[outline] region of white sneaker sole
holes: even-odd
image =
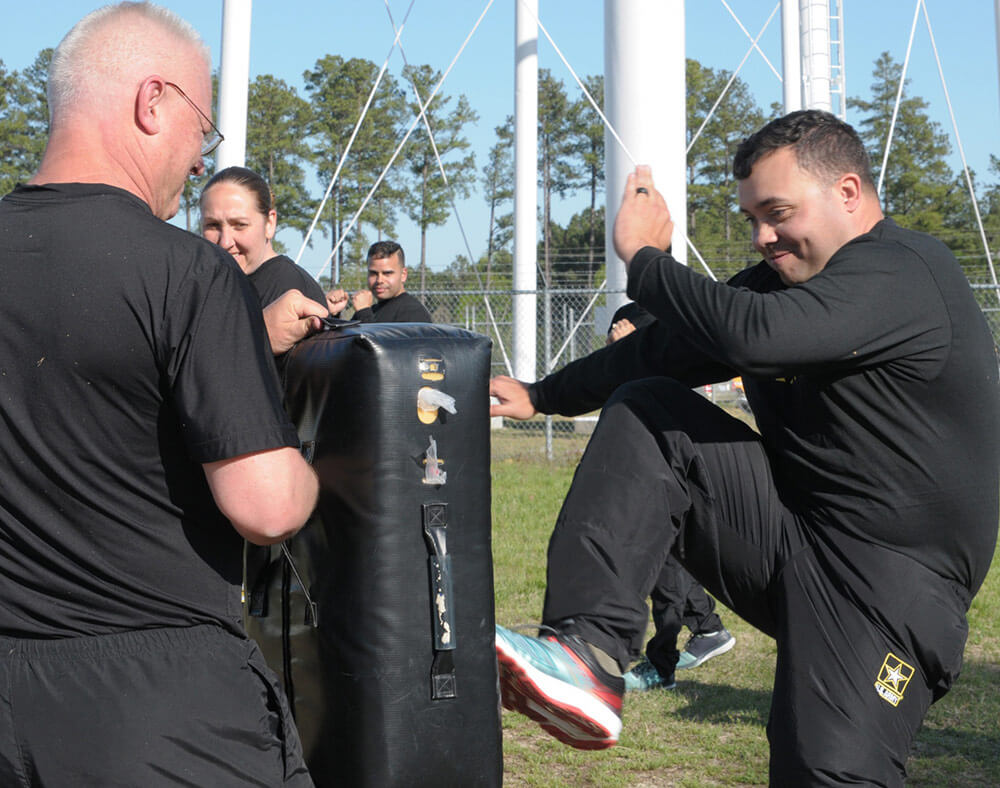
[[[609,748],[617,743],[622,725],[620,717],[604,703],[584,690],[546,674],[525,661],[520,660],[512,650],[506,649],[502,638],[497,638],[496,645],[500,676],[502,702],[505,708],[519,712],[540,723],[543,728],[560,741],[578,749],[592,750]]]

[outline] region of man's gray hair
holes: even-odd
[[[189,44],[202,54],[206,62],[212,63],[210,51],[196,30],[186,21],[172,11],[152,3],[130,1],[102,7],[87,15],[70,30],[54,51],[49,69],[47,89],[50,112],[55,112],[59,107],[67,106],[83,92],[86,85],[94,80],[105,80],[123,71],[138,54],[127,47],[105,47],[95,52],[91,46],[95,38],[109,24],[131,17],[147,21],[180,42]]]

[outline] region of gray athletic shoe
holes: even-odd
[[[662,676],[654,665],[644,658],[630,670],[624,674],[625,686],[625,691],[645,691],[655,689],[673,689],[677,686],[673,673],[667,679]]]
[[[735,637],[724,628],[715,632],[691,635],[679,658],[677,669],[688,669],[697,667],[712,658],[731,650],[736,642]]]

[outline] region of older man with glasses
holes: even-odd
[[[0,201],[0,367],[0,704],[0,785],[312,785],[283,693],[241,624],[241,536],[257,544],[273,544],[298,530],[316,505],[317,478],[299,454],[297,433],[285,414],[269,357],[315,329],[327,310],[294,292],[262,312],[251,286],[230,256],[213,244],[165,223],[176,211],[186,177],[204,172],[203,159],[223,138],[207,114],[211,104],[210,55],[193,28],[170,12],[147,3],[122,3],[97,10],[78,23],[54,52],[49,77],[50,139],[38,173]],[[37,293],[49,294],[40,310]]]
[[[181,96],[197,113],[208,125],[208,129],[203,129],[203,141],[201,151],[201,156],[206,157],[215,151],[223,140],[224,142],[224,136],[208,115],[200,109],[196,103],[175,83],[167,81],[164,84],[175,89]]]

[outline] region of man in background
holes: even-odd
[[[408,272],[405,266],[405,256],[402,247],[394,241],[380,241],[370,247],[367,254],[368,274],[368,290],[360,290],[351,297],[342,289],[331,290],[327,295],[327,301],[331,314],[338,317],[350,301],[355,311],[353,317],[362,322],[433,322],[430,313],[418,299],[404,290]]]

